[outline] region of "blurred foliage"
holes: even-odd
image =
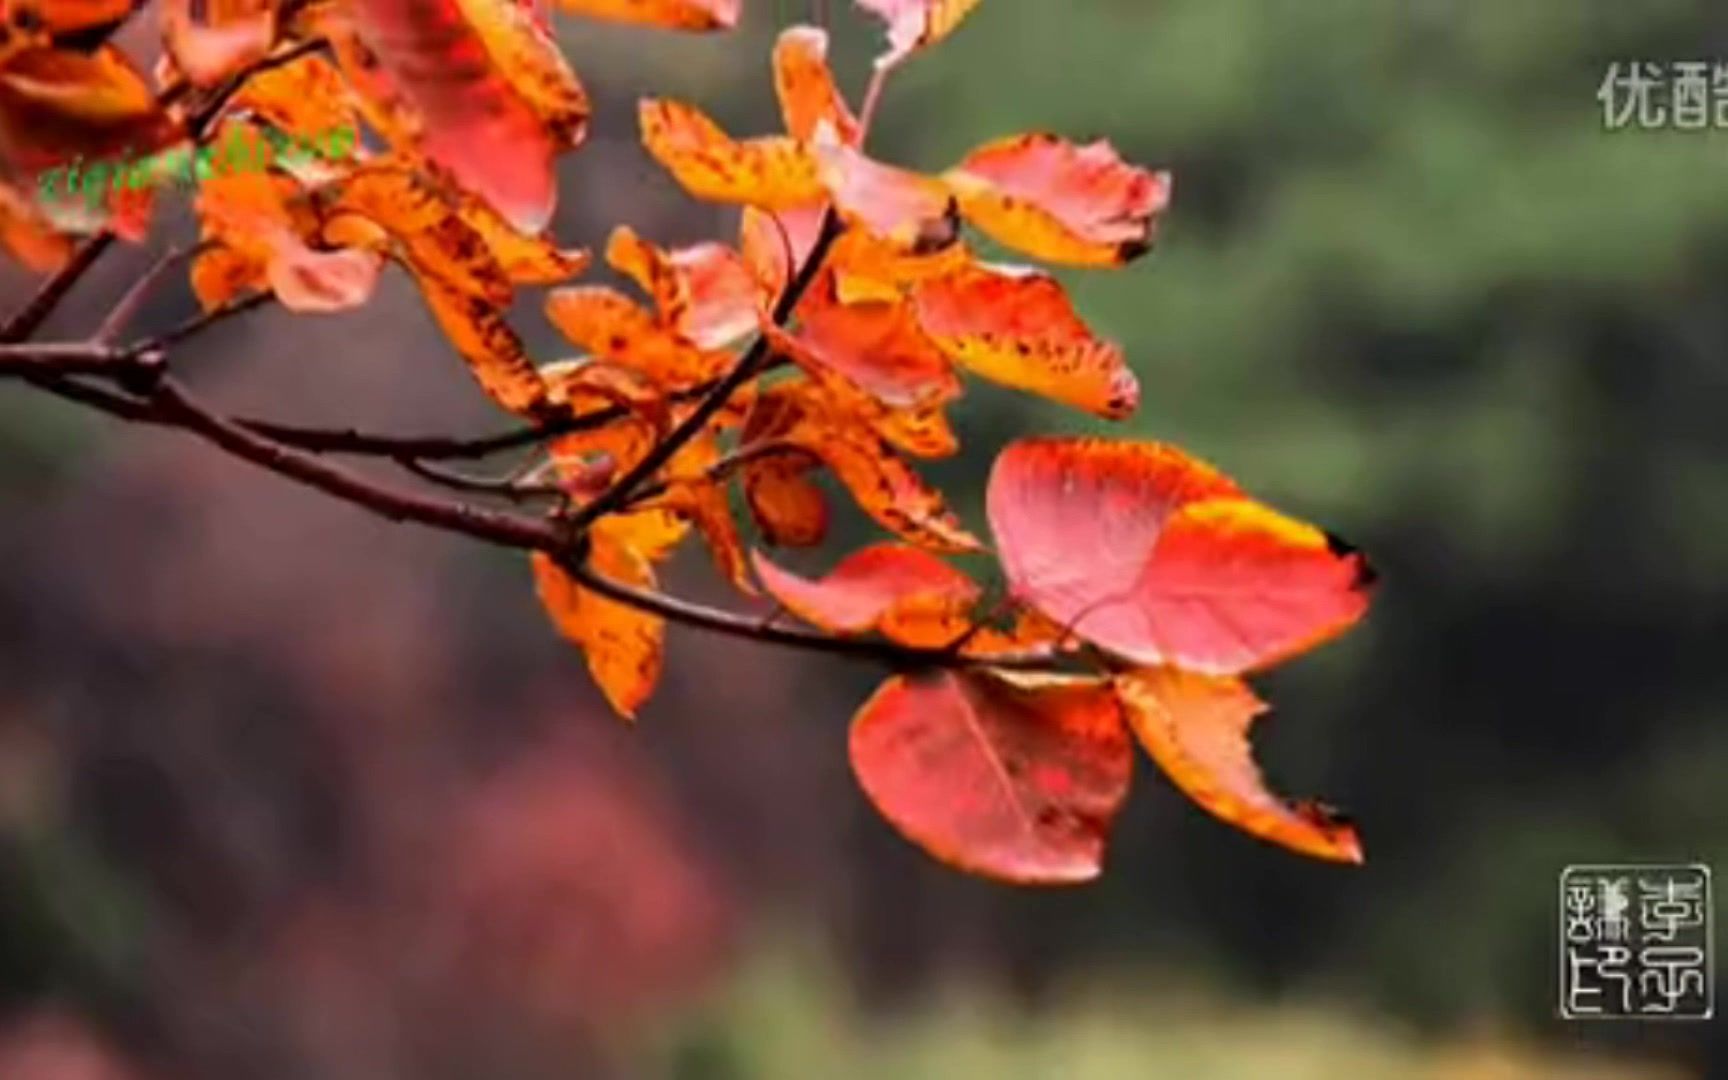
[[[1621,1060],[1544,1052],[1505,1038],[1466,1037],[1443,1043],[1426,1042],[1382,1020],[1321,1004],[1234,1007],[1190,978],[1155,987],[1093,974],[1062,992],[1058,1004],[1031,1016],[984,985],[957,980],[935,989],[915,1006],[884,1017],[862,1011],[831,966],[799,953],[769,949],[736,976],[712,1008],[686,1019],[660,1045],[647,1050],[633,1075],[675,1080],[793,1080],[818,1075],[834,1080],[947,1080],[958,1077],[988,1077],[992,1080],[1324,1080],[1356,1076],[1376,1080],[1678,1080],[1678,1071]]]

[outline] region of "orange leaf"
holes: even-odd
[[[556,188],[551,166],[557,146],[546,125],[492,62],[483,37],[465,17],[456,0],[354,0],[348,6],[361,37],[382,66],[392,84],[423,120],[422,149],[431,160],[447,169],[459,184],[481,197],[523,232],[537,232],[547,225],[555,206]]]
[[[233,99],[234,106],[252,111],[283,131],[304,136],[334,138],[354,127],[356,120],[353,99],[336,68],[322,57],[310,54],[287,64],[259,72],[249,77]]]
[[[193,0],[168,0],[162,12],[165,44],[177,67],[196,87],[212,87],[268,54],[275,36],[275,0],[209,0],[195,4]]]
[[[856,0],[859,6],[887,23],[890,52],[878,60],[878,66],[896,63],[916,49],[934,44],[949,35],[978,4],[980,0]]]
[[[193,261],[191,269],[191,282],[194,293],[205,311],[216,310],[247,293],[264,288],[267,259],[222,246],[216,246],[200,252]]]
[[[736,142],[699,110],[677,101],[643,99],[639,109],[642,142],[648,151],[693,197],[710,201],[789,209],[823,198],[824,192],[813,156],[805,146],[788,137],[766,137]]]
[[[0,181],[0,247],[30,270],[37,273],[47,273],[58,269],[71,254],[70,239],[56,231],[28,197],[6,183]]]
[[[814,582],[782,569],[760,554],[752,552],[752,561],[763,586],[791,613],[819,628],[842,634],[861,634],[879,630],[892,639],[914,646],[938,647],[956,639],[969,628],[968,614],[982,594],[977,585],[961,571],[923,550],[898,544],[876,544],[849,555],[824,578]]]
[[[36,172],[78,158],[103,159],[150,151],[174,138],[174,127],[159,107],[148,83],[119,50],[106,45],[91,53],[28,46],[0,56],[0,150],[19,169]]]
[[[867,231],[854,229],[843,233],[834,244],[826,264],[832,268],[835,283],[834,292],[839,302],[851,304],[871,300],[892,301],[902,299],[910,289],[923,282],[960,273],[973,262],[973,256],[964,243],[957,242],[931,252],[911,253],[872,236]]]
[[[505,0],[456,0],[463,15],[476,32],[493,65],[503,74],[519,97],[535,111],[560,145],[571,148],[579,144],[585,135],[591,108],[584,88],[558,48],[549,27],[536,16],[533,5]]]
[[[642,307],[618,291],[602,286],[575,286],[549,292],[545,309],[549,319],[570,341],[594,355],[640,371],[668,389],[680,389],[713,379],[730,365],[729,354],[696,348],[662,325]]]
[[[787,132],[800,141],[812,141],[820,124],[828,123],[846,145],[856,146],[860,140],[859,124],[835,84],[828,62],[829,37],[825,30],[809,26],[792,26],[781,33],[773,52],[773,67],[775,86]]]
[[[345,179],[332,211],[356,213],[381,226],[397,245],[404,260],[418,279],[435,276],[451,287],[480,296],[501,307],[509,303],[513,294],[510,279],[493,255],[485,237],[461,212],[456,196],[432,177],[406,168],[400,160],[378,159],[353,170]]]
[[[676,453],[667,467],[667,492],[647,504],[671,508],[691,521],[702,535],[721,574],[743,593],[754,595],[756,586],[750,576],[742,538],[732,513],[723,478],[712,473],[722,454],[711,429],[693,439]]]
[[[311,221],[291,208],[290,201],[298,195],[298,187],[289,179],[260,172],[237,172],[209,177],[201,186],[195,204],[203,222],[206,238],[238,253],[234,257],[205,259],[206,251],[194,268],[194,287],[203,302],[232,299],[237,291],[258,286],[260,276],[287,309],[303,312],[335,312],[359,306],[371,296],[382,261],[372,252],[355,250],[332,252],[313,251],[301,238],[301,228],[311,228]]]
[[[506,321],[493,299],[473,292],[437,274],[419,274],[419,287],[430,311],[483,390],[504,409],[525,416],[543,409],[548,396],[545,382],[523,348],[522,342]]]
[[[961,211],[968,220],[1000,242],[1044,261],[1085,266],[1116,266],[1138,257],[1151,248],[1157,218],[1169,204],[1172,181],[1168,172],[1152,172],[1124,163],[1110,144],[1102,140],[1081,146],[1041,133],[1003,139],[977,149],[944,177],[958,197]]]
[[[665,629],[663,619],[615,602],[577,584],[544,553],[534,553],[532,561],[539,599],[561,634],[583,650],[592,677],[614,709],[631,720],[656,688],[662,669]],[[595,572],[617,583],[652,588],[656,579],[648,558],[604,518],[591,530],[592,548],[587,565]]]
[[[819,545],[826,535],[829,517],[827,504],[822,492],[811,477],[815,462],[804,453],[782,453],[765,456],[751,461],[743,469],[743,486],[745,497],[754,519],[766,542],[774,545],[800,547]]]
[[[616,21],[645,24],[674,29],[704,31],[729,29],[735,26],[740,16],[742,0],[556,0],[558,8],[571,13]]]
[[[850,758],[857,780],[874,805],[903,835],[935,857],[965,871],[1020,884],[1071,884],[1091,880],[1099,874],[1109,833],[1129,790],[1133,755],[1119,705],[1105,682],[1089,679],[1021,678],[943,672],[890,678],[855,716],[850,733]]]
[[[1250,501],[1223,474],[1167,445],[1072,439],[1029,439],[1013,444],[1000,455],[992,471],[986,502],[1006,575],[1016,595],[1094,644],[1139,663],[1172,665],[1214,674],[1233,674],[1270,664],[1341,632],[1365,612],[1371,572],[1359,555],[1320,532]]]
[[[923,282],[914,292],[917,320],[925,332],[950,357],[986,379],[1046,396],[1107,418],[1120,419],[1132,413],[1139,403],[1139,386],[1119,347],[1094,336],[1074,311],[1058,281],[1037,271],[972,268],[950,276]]]
[[[959,219],[954,198],[942,181],[874,161],[852,147],[835,142],[832,130],[825,127],[815,143],[821,181],[845,219],[863,226],[873,236],[901,251],[922,254],[938,251],[955,243],[959,235]]]
[[[462,222],[478,234],[509,281],[518,285],[544,285],[561,283],[584,272],[590,264],[592,256],[584,249],[559,249],[548,233],[529,234],[520,231],[487,204],[477,198],[460,191],[450,193],[456,204],[456,211]]]
[[[1268,792],[1252,757],[1249,729],[1266,707],[1245,684],[1236,679],[1211,677],[1158,667],[1116,677],[1117,691],[1132,727],[1145,749],[1178,788],[1213,815],[1255,836],[1316,858],[1361,864],[1363,853],[1353,827],[1315,802],[1290,805]]]
[[[10,22],[13,32],[27,23],[39,26],[56,35],[64,35],[71,32],[116,22],[126,17],[136,0],[12,0],[0,9],[0,22]]]

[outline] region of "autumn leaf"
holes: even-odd
[[[130,13],[136,0],[10,0],[0,11],[0,21],[7,22],[15,33],[26,25],[36,25],[55,36],[118,22]]]
[[[162,12],[165,45],[179,70],[197,87],[212,87],[268,55],[276,33],[275,0],[167,0]]]
[[[561,10],[575,14],[615,21],[644,24],[673,29],[704,31],[730,29],[738,23],[743,0],[554,0]]]
[[[750,461],[743,467],[743,489],[747,505],[758,528],[767,543],[780,546],[805,547],[820,544],[827,534],[829,514],[826,498],[811,476],[818,458],[802,452],[766,455]]]
[[[1029,439],[1013,444],[999,456],[991,474],[986,504],[1007,577],[1015,595],[1101,648],[1144,665],[1169,664],[1205,673],[1234,674],[1266,666],[1342,632],[1365,613],[1372,572],[1360,555],[1311,526],[1295,522],[1247,498],[1226,476],[1173,448],[1156,443],[1118,443],[1079,439]]]
[[[961,387],[945,356],[920,328],[908,307],[900,303],[870,302],[849,305],[813,299],[796,331],[787,332],[765,322],[764,328],[775,348],[817,375],[835,374],[890,407],[912,407],[932,401],[946,401],[958,396]]]
[[[828,63],[829,37],[823,29],[809,26],[794,26],[783,31],[776,43],[772,60],[775,88],[787,132],[800,141],[811,142],[821,124],[829,124],[843,144],[856,147],[861,139],[859,124],[836,85]]]
[[[746,205],[740,219],[739,249],[744,263],[758,284],[764,307],[770,307],[784,291],[797,269],[805,263],[818,241],[827,207],[825,200],[799,206],[769,211]],[[836,248],[847,239],[843,234]]]
[[[534,5],[502,0],[456,0],[466,21],[473,27],[493,65],[508,81],[513,90],[536,113],[561,147],[576,147],[584,138],[591,109],[584,88],[558,48],[549,26],[536,17]]]
[[[836,142],[831,128],[822,127],[814,144],[821,182],[846,221],[862,226],[873,236],[901,251],[920,254],[938,251],[955,243],[960,233],[955,200],[944,182],[872,160],[853,147]]]
[[[1135,259],[1151,248],[1158,217],[1169,205],[1172,183],[1168,172],[1153,172],[1126,164],[1106,140],[1078,146],[1053,135],[1038,133],[1000,140],[977,149],[944,176],[968,221],[1005,245],[1044,261],[1083,266],[1116,266]]]
[[[752,564],[765,589],[791,613],[819,628],[843,634],[860,634],[878,630],[891,639],[913,646],[939,647],[955,640],[970,627],[969,613],[982,594],[978,586],[962,572],[928,552],[902,544],[884,543],[867,547],[846,557],[827,575],[815,582],[783,569],[758,552],[751,553]]]
[[[792,137],[774,136],[735,141],[696,108],[677,101],[646,99],[640,103],[639,114],[642,141],[649,154],[666,169],[687,192],[698,199],[773,209],[790,209],[822,199],[824,192],[813,153]]]
[[[609,240],[606,253],[608,264],[637,283],[653,300],[661,322],[686,341],[703,349],[717,349],[735,341],[756,329],[759,313],[759,297],[754,278],[739,256],[724,245],[710,242],[667,251],[645,240],[627,226],[616,226]]]
[[[4,182],[0,182],[0,247],[29,270],[38,273],[52,272],[64,264],[71,252],[71,240],[56,230],[26,195]]]
[[[625,718],[633,719],[657,686],[662,671],[665,629],[663,620],[612,600],[578,584],[546,554],[537,552],[531,558],[540,601],[560,633],[583,650],[591,675],[613,708]],[[632,543],[628,525],[617,525],[609,518],[597,522],[591,531],[592,547],[587,566],[610,581],[637,587],[653,588],[656,578],[650,561],[641,549]]]
[[[389,83],[421,118],[420,148],[429,159],[448,170],[458,183],[485,200],[521,231],[532,233],[544,228],[553,214],[557,188],[551,167],[558,143],[544,121],[491,62],[484,36],[466,19],[457,0],[352,0],[348,7],[362,39],[388,77]]]
[[[336,67],[321,56],[307,55],[292,62],[258,72],[248,77],[233,99],[234,108],[248,110],[282,131],[302,136],[321,137],[352,128],[356,122],[354,100]]]
[[[595,356],[641,371],[668,389],[679,389],[709,381],[730,366],[729,354],[700,349],[660,323],[656,317],[621,292],[604,286],[575,286],[557,289],[548,294],[545,307],[548,318],[567,339]]]
[[[33,46],[0,53],[0,150],[18,169],[43,170],[82,157],[94,159],[152,151],[175,137],[173,126],[159,106],[147,81],[118,49],[106,45],[90,53]]]
[[[916,49],[933,45],[949,35],[978,4],[980,0],[856,0],[858,6],[887,24],[890,51],[877,61],[879,66],[897,63]]]
[[[1099,874],[1110,829],[1128,793],[1133,755],[1119,705],[1106,682],[1097,679],[941,673],[890,678],[854,717],[850,737],[850,760],[860,785],[873,804],[904,836],[937,858],[965,871],[1014,883],[1046,885],[1081,883]]]
[[[530,415],[542,410],[548,395],[544,381],[495,302],[483,294],[477,294],[433,273],[419,275],[420,290],[429,310],[484,392],[504,409],[520,415]]]
[[[269,288],[288,310],[301,312],[335,312],[358,307],[371,297],[382,262],[376,253],[361,250],[316,251],[301,238],[314,227],[309,218],[290,207],[299,190],[293,180],[265,173],[234,172],[205,179],[195,201],[207,241],[221,245],[230,255],[202,252],[193,270],[194,289],[206,305],[228,302],[240,293],[261,286]]]
[[[783,383],[763,394],[745,434],[746,445],[759,440],[776,439],[805,448],[828,466],[863,511],[900,538],[937,554],[982,551],[983,544],[953,515],[941,493],[926,483],[875,431],[852,416],[823,409],[821,395],[807,385]]]
[[[1159,667],[1118,676],[1114,682],[1131,725],[1143,747],[1177,787],[1214,816],[1253,835],[1315,858],[1360,864],[1364,857],[1353,827],[1330,811],[1315,802],[1289,804],[1268,792],[1253,759],[1249,735],[1251,724],[1267,707],[1238,679],[1212,677]]]
[[[1139,386],[1118,345],[1095,337],[1074,311],[1059,283],[1044,273],[1018,268],[979,267],[920,283],[913,292],[918,325],[946,355],[978,375],[1015,388],[1033,392],[1107,418],[1120,419],[1130,415],[1138,405]]]

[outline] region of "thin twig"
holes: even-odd
[[[156,260],[120,298],[93,336],[95,343],[112,344],[118,340],[131,320],[141,308],[151,292],[168,270],[174,267],[186,254],[186,249],[174,245]]]
[[[407,458],[398,462],[406,471],[443,487],[471,493],[496,495],[515,500],[526,500],[538,498],[563,498],[568,494],[557,485],[524,483],[518,477],[521,470],[515,470],[503,477],[477,477],[439,466],[433,463]]]

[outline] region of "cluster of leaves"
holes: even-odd
[[[647,152],[694,198],[741,207],[737,241],[667,249],[619,226],[603,255],[647,300],[604,285],[567,285],[591,260],[551,240],[555,157],[583,141],[589,102],[536,4],[517,0],[164,1],[165,50],[152,84],[97,33],[129,14],[132,4],[11,3],[0,66],[0,146],[16,170],[213,139],[252,145],[268,167],[203,176],[195,200],[202,233],[190,274],[207,321],[270,297],[292,311],[335,312],[365,304],[387,264],[406,272],[483,391],[529,426],[500,440],[391,440],[233,420],[202,409],[163,372],[162,343],[84,354],[74,370],[18,345],[11,373],[118,414],[184,428],[260,465],[380,512],[530,550],[540,599],[619,713],[633,717],[659,681],[667,620],[883,661],[897,670],[852,720],[850,755],[863,791],[905,836],[957,867],[1017,883],[1063,883],[1093,878],[1129,786],[1135,741],[1200,805],[1253,834],[1328,860],[1360,860],[1354,831],[1319,805],[1287,803],[1267,791],[1251,758],[1248,730],[1263,706],[1241,679],[1347,629],[1366,609],[1370,570],[1349,547],[1258,502],[1213,468],[1165,444],[1037,437],[1009,445],[996,460],[986,497],[994,548],[968,530],[913,464],[957,451],[947,414],[968,373],[1111,419],[1131,414],[1140,391],[1120,348],[1092,333],[1048,272],[981,261],[966,240],[968,228],[1044,264],[1118,268],[1148,251],[1171,194],[1170,176],[1125,163],[1111,146],[1034,133],[988,142],[936,177],[873,160],[864,147],[883,82],[896,67],[957,29],[979,0],[856,0],[886,24],[888,43],[857,112],[835,84],[823,28],[796,25],[779,35],[771,62],[785,133],[736,139],[688,102],[642,101],[640,135]],[[29,265],[78,269],[68,233],[143,235],[151,194],[117,187],[111,199],[59,206],[17,185],[0,190],[0,237]],[[746,547],[749,526],[767,547],[815,546],[829,528],[823,471],[893,538],[849,555],[826,577],[809,581]],[[773,597],[775,613],[758,622],[659,594],[656,568],[693,531],[739,591]],[[320,452],[377,453],[443,485],[547,506],[532,518],[396,494],[321,462]],[[576,13],[705,31],[737,21],[738,0],[558,0]],[[520,286],[550,286],[545,309],[579,358],[537,364],[502,314]],[[277,141],[361,124],[376,137],[347,161],[268,158]],[[476,457],[525,444],[535,456],[507,480],[484,481],[434,468],[430,457]],[[994,550],[1008,588],[998,599],[942,556]],[[115,393],[75,380],[107,366],[130,373]],[[787,614],[814,630],[773,625]],[[749,515],[733,514],[734,482]]]

